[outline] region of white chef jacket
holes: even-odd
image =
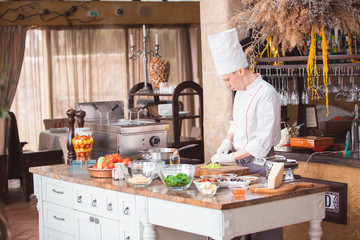
[[[230,127],[228,133],[234,134],[233,143],[235,150],[245,149],[248,153],[257,158],[265,157],[273,146],[277,145],[281,138],[281,129],[280,125],[281,115],[281,108],[280,99],[278,94],[272,85],[263,80],[260,74],[247,86],[245,90],[237,91],[234,101],[233,110],[233,121],[230,121]]]

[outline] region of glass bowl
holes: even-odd
[[[201,175],[200,178],[203,179],[209,179],[210,180],[219,178],[218,177],[218,175]]]
[[[249,187],[248,186],[245,182],[244,184],[240,185],[230,185],[229,188],[234,196],[244,196]]]
[[[169,189],[176,191],[183,191],[187,189],[191,184],[193,180],[195,174],[195,170],[196,166],[195,165],[185,164],[172,164],[170,165],[165,165],[160,167],[160,171],[159,172],[161,181],[162,181],[165,186]]]
[[[204,181],[204,179],[197,179],[199,180],[194,180],[194,183],[197,188],[201,194],[205,197],[210,197],[214,196],[217,191],[217,190],[219,187],[219,182],[217,181],[213,182],[209,181]]]
[[[146,159],[140,159],[138,160],[134,160],[134,162],[142,163],[143,162],[154,162],[156,165],[156,172],[154,176],[154,178],[155,178],[159,177],[160,173],[159,175],[160,168],[166,164],[165,160],[156,160],[148,159],[150,160]]]
[[[128,184],[133,187],[145,187],[149,185],[152,181],[154,178],[157,171],[157,163],[155,162],[129,162],[128,167],[121,163],[121,167],[123,176]]]

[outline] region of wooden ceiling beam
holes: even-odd
[[[8,2],[0,2],[0,25],[50,26],[79,26],[90,25],[94,26],[117,25],[135,25],[148,24],[159,25],[200,24],[200,6],[199,2],[144,2],[94,1],[89,2],[79,1],[38,1],[34,2],[28,1],[10,1]],[[96,15],[96,11],[98,16],[89,16],[90,12]]]

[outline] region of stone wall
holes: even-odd
[[[226,136],[229,126],[229,122],[232,117],[232,90],[227,89],[217,73],[209,47],[208,42],[208,35],[216,33],[231,28],[231,24],[228,24],[228,19],[238,6],[240,1],[230,0],[200,0],[201,35],[202,55],[203,88],[204,94],[204,133],[205,155],[205,161],[210,161],[211,156],[215,154],[217,148]]]

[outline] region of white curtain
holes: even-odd
[[[133,33],[137,48],[142,49],[142,28],[129,29],[123,28],[100,28],[62,29],[32,29],[27,32],[25,58],[16,94],[11,109],[18,117],[20,140],[28,142],[27,149],[36,150],[38,146],[38,138],[40,131],[44,129],[43,119],[66,117],[66,111],[77,102],[117,100],[122,100],[127,104],[128,91],[134,84],[144,81],[143,74],[142,57],[134,61],[128,59],[130,53],[127,44],[129,33]],[[193,64],[197,69],[197,59],[194,60],[190,50],[191,35],[188,27],[171,29],[148,29],[149,45],[153,49],[155,32],[159,33],[160,53],[164,59],[169,59],[171,66],[169,84],[174,85],[187,80],[193,80]]]

